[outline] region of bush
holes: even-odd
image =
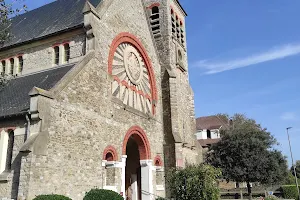
[[[184,169],[171,169],[167,174],[167,179],[168,187],[170,190],[173,198],[183,200],[197,200],[201,199],[218,200],[220,196],[218,187],[217,183],[217,179],[221,174],[220,170],[213,167],[209,165],[202,164],[198,166],[189,166]]]
[[[298,195],[297,187],[294,185],[284,185],[286,186],[282,186],[281,188],[283,195],[284,198],[289,199],[297,199],[299,198]]]
[[[51,194],[53,195],[40,195],[34,198],[33,200],[71,200],[70,198],[62,195]]]
[[[86,193],[86,194],[83,200],[115,200],[123,200],[123,197],[117,193],[113,191],[109,190],[99,189],[93,189]]]
[[[272,195],[273,196],[269,196],[265,198],[263,199],[265,200],[278,200],[278,198],[277,197]]]

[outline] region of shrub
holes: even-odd
[[[265,200],[278,200],[278,198],[277,197],[272,195],[273,196],[269,196],[265,198],[263,199]]]
[[[53,195],[40,195],[34,198],[33,200],[71,200],[70,198],[62,195],[51,194]]]
[[[99,189],[93,189],[86,193],[86,194],[83,200],[115,200],[123,200],[123,197],[117,193],[113,191],[109,190]]]
[[[197,200],[201,199],[218,200],[220,196],[219,193],[219,189],[217,183],[217,179],[221,174],[220,170],[213,167],[209,165],[202,164],[198,166],[189,166],[184,169],[171,169],[167,174],[167,182],[173,198],[183,200]]]
[[[284,185],[286,186],[282,186],[281,189],[283,193],[283,197],[287,199],[297,199],[299,198],[298,195],[297,187],[294,185]]]

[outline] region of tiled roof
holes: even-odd
[[[0,90],[0,118],[13,115],[21,114],[25,112],[29,109],[30,103],[30,97],[28,94],[34,86],[42,89],[47,90],[51,89],[56,83],[64,77],[64,76],[75,64],[63,66],[45,71],[40,72],[33,74],[25,76],[21,76],[17,78],[10,80],[6,86]]]
[[[228,124],[224,121],[218,117],[216,116],[204,116],[206,117],[201,117],[196,119],[196,124],[197,130],[208,130],[217,129],[222,128],[220,127],[227,128],[228,126]]]
[[[17,16],[12,19],[12,23],[10,33],[11,37],[9,41],[5,43],[0,49],[3,48],[20,43],[26,42],[39,39],[53,34],[81,26],[83,26],[83,22],[84,16],[82,12],[85,4],[86,0],[56,0],[56,1],[25,13],[21,15]],[[88,0],[93,6],[97,6],[101,0]]]

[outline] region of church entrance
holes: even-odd
[[[123,173],[124,180],[123,187],[125,194],[124,196],[126,200],[150,200],[153,192],[152,169],[152,161],[150,158],[150,147],[149,142],[144,131],[139,127],[135,126],[130,129],[127,133],[124,139],[123,146],[123,156],[126,160],[126,164]]]
[[[126,196],[128,200],[141,200],[141,174],[140,157],[139,152],[138,145],[135,140],[131,137],[128,141],[126,148],[126,153],[127,157],[126,164],[126,175],[125,180]]]

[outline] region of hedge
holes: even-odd
[[[86,193],[86,194],[83,200],[123,200],[123,197],[117,193],[113,191],[109,190],[99,189],[93,189]]]
[[[283,193],[283,197],[287,199],[299,199],[298,195],[298,191],[296,185],[285,185],[281,187],[281,189]],[[300,190],[300,187],[299,188]]]
[[[68,197],[61,195],[52,194],[50,195],[40,195],[34,198],[33,200],[73,200]]]

